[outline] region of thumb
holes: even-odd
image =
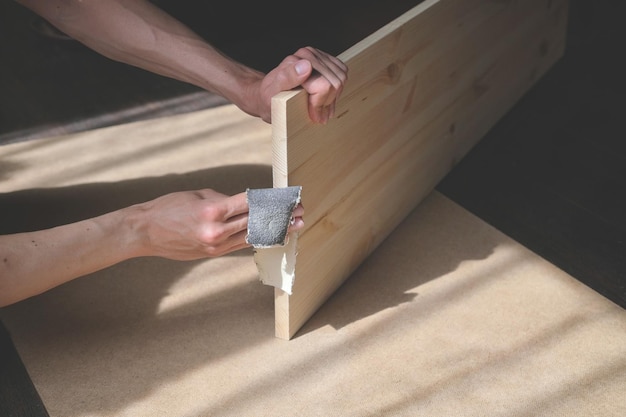
[[[297,61],[294,66],[294,69],[298,77],[306,79],[310,74],[312,70],[312,66],[311,62],[305,59],[304,59]]]
[[[283,77],[280,77],[286,85],[281,85],[281,90],[286,91],[295,88],[299,86],[305,81],[306,81],[312,72],[312,64],[307,60],[303,59],[297,61],[291,65],[284,67],[283,72],[284,70]]]

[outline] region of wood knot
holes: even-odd
[[[387,77],[392,84],[397,83],[400,78],[402,70],[400,66],[396,63],[393,63],[388,66],[386,70],[387,74]]]

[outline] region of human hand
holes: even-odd
[[[248,217],[248,205],[245,192],[230,197],[210,189],[181,192],[169,194],[148,202],[134,206],[136,216],[134,224],[141,235],[143,255],[158,256],[178,260],[191,260],[209,257],[218,257],[249,246],[245,241]],[[294,211],[294,221],[289,230],[293,231],[300,230],[304,225],[302,218],[304,210],[300,204]]]
[[[287,57],[273,70],[266,75],[261,82],[260,89],[260,97],[264,111],[259,112],[262,119],[267,122],[271,121],[270,105],[272,97],[282,91],[288,91],[301,85],[308,94],[308,111],[310,119],[314,122],[324,124],[334,115],[336,102],[339,98],[347,80],[348,68],[340,59],[312,47],[305,47],[300,49],[295,53]]]

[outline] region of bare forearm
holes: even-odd
[[[261,118],[267,122],[271,122],[271,99],[279,92],[301,87],[309,94],[308,108],[311,121],[325,124],[334,113],[335,105],[347,79],[347,66],[337,58],[311,47],[304,47],[287,57],[273,70],[265,74],[248,67],[223,54],[183,24],[146,0],[16,0],[43,17],[61,30],[98,52],[113,59],[192,84],[225,97],[245,112]]]
[[[38,294],[76,278],[104,268],[134,256],[138,247],[132,239],[132,234],[126,224],[126,218],[121,211],[107,214],[96,218],[45,230],[4,236],[0,236],[0,307]]]
[[[257,84],[263,79],[263,74],[239,63],[224,55],[180,22],[145,0],[85,0],[81,1],[63,0],[18,0],[23,4],[41,15],[61,30],[98,52],[112,59],[142,68],[146,70],[193,84],[226,97],[245,111],[252,112],[257,104],[249,102],[254,95],[250,93],[251,85]]]
[[[115,211],[98,217],[42,231],[0,236],[0,306],[7,305],[38,294],[61,284],[128,259],[143,256],[156,256],[177,260],[190,260],[221,256],[248,246],[245,240],[247,225],[248,205],[245,193],[229,196],[208,189],[167,194],[159,198]],[[293,211],[297,221],[293,229],[302,227],[302,208]]]

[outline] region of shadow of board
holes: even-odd
[[[310,319],[296,335],[297,337],[328,325],[337,330],[388,309],[413,302],[419,297],[418,287],[454,272],[464,263],[486,259],[493,254],[497,247],[505,243],[504,237],[490,234],[484,223],[473,220],[471,215],[452,202],[441,204],[446,198],[432,193],[400,223],[381,244],[351,275],[316,314]],[[489,283],[489,278],[480,274],[467,274],[466,279],[460,281],[438,296],[421,302],[418,309],[420,316],[413,319],[421,320],[440,309]]]

